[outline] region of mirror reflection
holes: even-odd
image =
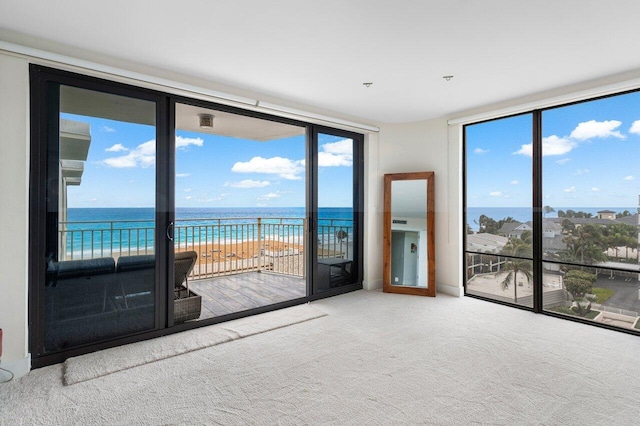
[[[392,182],[391,187],[391,285],[402,286],[428,287],[427,254],[427,180],[402,180]]]
[[[383,292],[389,292],[429,296],[434,297],[436,293],[435,270],[435,255],[434,172],[409,172],[411,173],[384,174],[383,283]]]

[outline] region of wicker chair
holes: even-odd
[[[177,324],[191,320],[198,319],[201,313],[201,308],[202,298],[188,288],[188,277],[194,267],[198,254],[194,251],[183,252],[175,253],[174,270],[174,323]]]
[[[197,253],[194,251],[189,251],[185,252],[181,252],[175,253],[174,270],[174,288],[179,289],[182,285],[184,283],[187,290],[188,290],[188,277],[194,267],[195,263],[197,259]]]

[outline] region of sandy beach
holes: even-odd
[[[180,244],[175,246],[175,252],[181,252],[195,250],[198,254],[198,259],[213,262],[222,262],[237,259],[251,259],[258,256],[258,240],[250,241],[236,241],[225,244],[220,244],[204,242],[201,244]],[[269,255],[273,256],[291,254],[299,254],[303,252],[303,245],[271,240],[269,241],[262,241],[261,246],[263,255]]]

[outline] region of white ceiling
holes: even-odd
[[[640,34],[640,0],[535,0],[376,0],[236,0],[232,1],[210,0],[117,0],[101,1],[79,0],[0,0],[0,29],[23,34],[26,42],[37,45],[37,37],[119,59],[140,63],[274,97],[293,104],[301,104],[379,123],[415,121],[444,115],[621,73],[640,71],[640,55],[636,52]],[[444,75],[454,75],[450,81],[443,80]],[[369,89],[362,82],[374,82]]]

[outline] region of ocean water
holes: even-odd
[[[483,214],[497,221],[509,217],[511,217],[520,222],[525,222],[533,220],[533,209],[529,207],[525,208],[521,207],[467,207],[467,222],[473,230],[478,230],[478,225],[479,217]],[[595,217],[598,211],[605,210],[611,210],[620,213],[627,210],[633,214],[637,213],[638,207],[634,207],[553,207],[556,211],[544,215],[544,217],[551,218],[557,217],[557,211],[562,210],[566,212],[568,210],[580,211],[590,213]]]
[[[152,252],[155,245],[155,208],[69,208],[67,214],[67,222],[60,226],[60,236],[66,249],[66,253],[74,258],[86,256],[108,256],[115,253]],[[261,231],[264,238],[285,238],[289,241],[298,241],[304,238],[303,220],[306,216],[304,207],[272,208],[177,208],[174,240],[176,245],[185,245],[194,243],[229,243],[234,241],[253,240],[257,238],[257,218],[261,217],[263,225]],[[318,229],[319,239],[325,244],[329,244],[341,230],[347,233],[348,238],[352,242],[353,224],[353,208],[321,208],[318,213]]]

